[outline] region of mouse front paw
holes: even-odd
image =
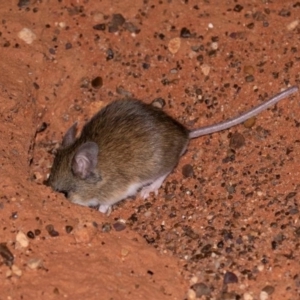
[[[112,211],[112,207],[109,205],[100,204],[98,209],[99,211],[100,212],[105,214],[109,216],[110,215]]]
[[[156,196],[158,194],[158,190],[161,186],[164,180],[167,176],[169,173],[166,174],[158,178],[150,184],[143,187],[140,193],[141,197],[144,199],[148,198],[150,193],[153,192],[154,192]]]
[[[142,190],[140,192],[140,196],[144,199],[148,198],[150,193],[153,192],[154,192],[156,196],[158,193],[158,188],[153,188],[152,184],[146,186],[142,188]]]

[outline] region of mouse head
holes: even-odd
[[[58,150],[54,160],[50,175],[47,184],[52,187],[55,191],[62,192],[68,197],[70,193],[74,193],[84,185],[94,184],[99,181],[101,181],[101,177],[98,173],[96,169],[98,158],[98,146],[96,143],[88,141],[83,143],[80,139],[76,139],[77,123],[75,123],[66,133],[63,139],[62,146]]]

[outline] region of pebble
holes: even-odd
[[[208,286],[203,283],[197,283],[193,285],[192,288],[195,292],[196,293],[196,297],[201,298],[199,297],[205,296],[209,296],[211,292],[211,290]]]
[[[177,37],[172,39],[171,39],[168,44],[168,50],[173,54],[177,53],[179,51],[181,44],[181,38]]]
[[[121,249],[121,255],[123,259],[125,257],[128,256],[129,252],[130,251],[124,248]]]
[[[110,22],[109,31],[111,33],[113,33],[118,31],[120,26],[122,26],[125,22],[125,18],[121,15],[123,14],[113,14],[111,24]]]
[[[250,117],[252,118],[247,119],[243,124],[245,128],[251,128],[255,125],[256,121],[256,118],[254,117]]]
[[[104,223],[102,226],[102,232],[110,232],[111,230],[111,225],[108,223]]]
[[[230,139],[230,141],[229,145],[231,149],[238,149],[245,145],[245,139],[243,135],[237,132],[236,132],[234,133],[233,133]]]
[[[182,174],[184,178],[190,178],[194,176],[194,173],[193,166],[189,164],[187,164],[183,166],[182,169]]]
[[[299,24],[299,20],[295,20],[293,21],[287,25],[287,30],[291,31],[295,29]]]
[[[16,265],[12,265],[11,269],[13,274],[17,275],[19,278],[22,274],[22,270],[18,267]]]
[[[67,233],[71,233],[73,231],[73,227],[69,225],[68,225],[64,227],[66,228],[65,229]]]
[[[133,96],[132,93],[127,90],[122,86],[117,86],[116,91],[118,94],[124,97],[128,97],[129,98]]]
[[[210,72],[210,66],[206,64],[202,64],[204,65],[201,65],[201,69],[202,73],[206,76],[208,76]]]
[[[0,255],[2,258],[4,262],[7,266],[11,266],[12,265],[14,261],[14,257],[13,255],[5,243],[0,243]]]
[[[245,65],[247,66],[244,66],[243,70],[244,74],[249,75],[253,75],[254,73],[254,67],[250,65]]]
[[[248,292],[246,292],[245,294],[244,292],[243,299],[244,300],[253,300],[253,296]]]
[[[197,283],[198,281],[198,277],[197,276],[193,276],[190,280],[190,284],[192,284],[192,285]]]
[[[259,297],[260,300],[267,300],[269,297],[268,293],[264,291],[261,291]]]
[[[185,38],[190,38],[192,36],[190,30],[185,27],[184,26],[181,30],[180,35],[180,37]]]
[[[28,28],[23,28],[22,30],[18,32],[18,37],[25,42],[25,43],[30,44],[36,39],[36,35]]]
[[[36,269],[42,266],[42,261],[43,263],[42,259],[38,258],[34,258],[30,259],[27,263],[27,265],[30,269],[34,270],[32,269]]]
[[[113,229],[114,227],[115,231],[121,231],[125,229],[126,228],[126,224],[122,222],[119,221],[113,224]]]
[[[55,237],[59,235],[59,233],[55,230],[53,225],[51,224],[47,224],[49,225],[45,225],[47,226],[45,227],[47,231],[51,237]]]
[[[26,235],[26,234],[21,231],[19,231],[16,236],[16,248],[24,248],[28,247],[29,243],[29,241]]]
[[[273,286],[269,285],[266,286],[261,290],[267,293],[269,295],[274,294],[272,293],[276,290],[275,289]]]
[[[166,105],[166,101],[162,98],[159,97],[159,98],[154,99],[151,104],[153,106],[157,108],[161,109]]]
[[[236,282],[238,282],[238,278],[233,272],[229,272],[229,271],[225,273],[224,278],[224,284],[238,283]]]
[[[220,299],[225,300],[234,300],[239,299],[237,295],[233,292],[224,292],[223,294],[222,292]]]
[[[196,298],[196,293],[193,289],[189,289],[187,293],[187,299],[190,300],[195,300]]]
[[[211,45],[211,47],[213,50],[217,50],[218,48],[218,43],[217,42],[213,42]]]

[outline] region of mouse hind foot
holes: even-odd
[[[144,199],[148,198],[150,193],[152,192],[156,195],[158,194],[158,190],[161,186],[166,177],[170,174],[168,173],[158,178],[154,181],[148,185],[144,186],[140,192],[141,197]]]

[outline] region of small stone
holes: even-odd
[[[190,280],[190,284],[192,284],[192,285],[197,283],[198,281],[198,277],[197,276],[193,276]]]
[[[121,251],[121,255],[123,258],[127,256],[128,256],[129,252],[130,251],[124,248],[122,248]]]
[[[239,296],[235,294],[237,293],[231,292],[226,292],[222,293],[220,298],[218,299],[227,300],[233,300],[240,299],[237,297]]]
[[[137,34],[141,31],[140,30],[137,26],[130,22],[125,22],[123,26],[123,28],[130,32],[130,33],[135,34]]]
[[[106,60],[108,61],[113,59],[114,57],[114,52],[110,47],[108,50],[107,48],[106,55],[107,53]]]
[[[45,227],[51,237],[55,237],[59,235],[59,233],[55,230],[53,225],[51,224],[47,224],[49,225],[45,225],[47,226]]]
[[[72,44],[69,42],[65,44],[65,49],[68,50],[72,48]]]
[[[247,66],[244,66],[243,70],[244,74],[249,75],[253,75],[254,73],[254,67],[250,65],[245,65]]]
[[[16,248],[24,248],[28,247],[29,243],[29,241],[26,235],[21,231],[19,231],[16,236]]]
[[[4,262],[7,266],[11,266],[12,265],[14,261],[14,257],[13,255],[5,243],[0,243],[0,255],[2,258]]]
[[[245,128],[251,128],[255,125],[256,121],[256,118],[254,117],[250,117],[252,118],[247,119],[243,124]]]
[[[261,290],[267,293],[269,295],[274,294],[272,293],[276,290],[275,289],[273,286],[269,285],[266,286]]]
[[[129,98],[133,96],[132,93],[127,90],[122,86],[118,86],[116,89],[116,91],[119,95]]]
[[[245,81],[248,82],[253,82],[255,79],[253,75],[248,75],[245,77]]]
[[[12,265],[11,269],[13,274],[17,275],[19,278],[22,274],[22,270],[18,267],[16,265]]]
[[[164,99],[159,97],[159,98],[154,99],[151,104],[153,106],[157,108],[161,109],[165,106],[166,102]]]
[[[35,236],[37,236],[41,234],[41,231],[39,229],[35,229],[34,232]]]
[[[42,259],[38,258],[34,258],[30,259],[27,263],[27,265],[30,269],[34,270],[32,269],[36,269],[42,266]]]
[[[204,65],[201,65],[201,69],[202,73],[206,76],[208,76],[210,72],[210,66],[206,64],[202,64]]]
[[[229,271],[225,273],[224,278],[224,284],[238,283],[236,282],[238,282],[238,278],[233,272],[229,272]]]
[[[187,299],[190,300],[195,300],[196,298],[196,293],[193,289],[189,289],[187,293]]]
[[[71,233],[73,231],[73,227],[69,225],[68,224],[65,228],[65,229],[67,233]]]
[[[34,239],[35,237],[34,233],[32,231],[28,231],[27,233],[27,237],[31,239]]]
[[[18,4],[17,4],[19,8],[24,8],[29,6],[30,4],[30,0],[19,0]]]
[[[23,28],[20,32],[19,30],[18,36],[19,38],[25,42],[25,43],[30,44],[36,39],[36,35],[28,28]]]
[[[194,173],[193,166],[189,164],[187,164],[183,166],[182,169],[182,173],[185,179],[186,178],[190,178],[194,176]]]
[[[113,224],[113,228],[117,231],[124,231],[122,230],[126,229],[126,224],[122,222],[119,221]]]
[[[125,22],[125,18],[121,15],[123,14],[113,14],[111,24],[110,22],[109,28],[109,32],[112,33],[116,32],[118,31],[120,26],[122,26]]]
[[[189,38],[191,37],[191,33],[190,30],[185,27],[184,26],[181,30],[180,35],[180,37],[185,38]]]
[[[111,230],[111,225],[108,223],[104,223],[102,226],[102,232],[110,232]]]
[[[269,297],[268,293],[264,292],[266,291],[261,291],[259,296],[260,300],[267,300]]]
[[[195,292],[196,294],[197,299],[198,298],[199,298],[203,296],[209,296],[211,293],[211,289],[206,285],[203,283],[197,283],[195,284],[191,287]]]
[[[33,173],[34,175],[35,180],[38,181],[42,180],[43,179],[43,175],[39,172],[37,171]]]
[[[245,145],[245,139],[243,135],[237,132],[236,132],[234,133],[233,133],[230,139],[230,141],[229,145],[231,149],[238,149]]]
[[[244,300],[253,300],[253,296],[248,292],[246,292],[245,294],[244,292],[243,299]]]
[[[168,50],[173,54],[177,53],[179,51],[181,44],[181,39],[178,37],[174,37],[176,38],[171,39],[168,44]]]
[[[287,30],[291,31],[295,29],[299,24],[299,20],[295,20],[293,21],[287,25]]]
[[[102,23],[101,24],[97,24],[93,26],[94,31],[95,30],[104,31],[106,28],[106,24]]]
[[[9,268],[6,272],[5,276],[7,277],[5,278],[8,278],[12,276],[12,270],[10,269]]]

